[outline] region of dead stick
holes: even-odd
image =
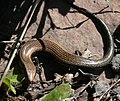
[[[115,83],[108,89],[106,91],[99,99],[99,101],[102,100],[103,96],[109,92],[112,88],[120,82],[120,79]]]
[[[31,13],[30,17],[28,19],[24,29],[20,37],[16,43],[14,49],[13,54],[12,52],[11,57],[8,62],[5,69],[0,81],[0,86],[1,86],[4,78],[9,70],[13,60],[16,54],[19,47],[20,47],[20,43],[23,39],[25,35],[28,28],[30,22],[33,16],[34,12],[36,9],[36,8],[41,0],[35,0],[34,4],[33,5],[30,9],[30,13]]]

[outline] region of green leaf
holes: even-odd
[[[10,80],[8,78],[4,78],[3,83],[6,84],[13,93],[16,94],[16,90],[15,89],[11,84]]]
[[[70,83],[64,83],[60,85],[55,88],[45,97],[44,101],[58,101],[59,99],[63,99],[68,98],[71,94],[73,90],[72,89],[70,85],[68,84]]]
[[[22,79],[19,80],[17,79],[23,76],[19,74],[14,74],[14,75],[10,77],[10,82],[19,83]]]
[[[7,85],[10,90],[15,94],[16,94],[16,91],[12,84],[13,83],[21,83],[19,82],[23,79],[23,75],[21,74],[13,74],[14,68],[10,70],[9,70],[8,74],[4,77],[3,82],[3,83]]]
[[[14,68],[12,68],[12,69],[8,71],[7,76],[6,74],[5,78],[11,78],[11,77],[13,74]]]

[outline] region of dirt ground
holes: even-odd
[[[77,12],[68,5],[61,0],[47,0],[49,1],[44,1],[39,4],[25,36],[24,40],[29,40],[34,37],[47,39],[51,39],[52,40],[66,48],[68,52],[74,54],[76,50],[78,50],[83,54],[87,48],[91,53],[92,57],[90,58],[94,59],[98,59],[102,58],[104,54],[104,49],[103,51],[104,44],[102,41],[101,35],[98,33],[94,25],[91,20],[84,21],[88,18],[83,15]],[[2,0],[0,4],[2,6],[0,10],[2,15],[0,15],[0,41],[4,41],[7,40],[7,41],[16,39],[17,35],[22,32],[22,31],[24,27],[24,23],[26,18],[27,12],[31,4],[31,0],[25,1],[27,0],[22,0],[11,2],[13,1],[8,0],[8,2],[3,0]],[[120,29],[120,0],[75,0],[74,4],[80,7],[87,8],[90,12],[94,13],[98,13],[97,14],[96,16],[104,21],[108,27],[110,31],[113,36],[115,42],[116,42],[117,39],[117,43],[115,43],[115,49],[116,49],[115,54],[119,54],[118,47],[119,49],[119,43],[120,39],[119,35]],[[1,60],[0,67],[1,73],[4,69],[10,54],[8,50],[12,47],[10,46],[4,45],[0,43],[0,56]],[[95,87],[99,94],[100,89],[104,89],[105,92],[109,87],[108,84],[113,81],[114,81],[112,76],[112,80],[111,82],[111,78],[107,78],[103,72],[99,78],[99,82]],[[86,101],[88,95],[85,92],[79,100],[80,101]],[[34,99],[35,97],[35,93],[31,92],[29,92]],[[46,61],[51,61],[52,58],[51,58]],[[22,97],[17,97],[22,99]],[[93,101],[99,101],[97,100],[93,99],[95,100]],[[46,58],[42,59],[45,60]],[[116,77],[115,80],[117,81]],[[96,95],[93,96],[97,96],[97,93]],[[120,58],[119,55],[118,58]],[[99,88],[102,87],[104,88]],[[94,100],[89,100],[92,101]]]

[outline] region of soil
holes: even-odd
[[[101,36],[98,32],[91,20],[84,21],[88,18],[83,15],[77,12],[68,5],[68,4],[61,0],[44,0],[40,3],[35,12],[31,22],[24,38],[24,42],[30,40],[33,38],[41,38],[48,39],[52,40],[66,48],[68,52],[74,54],[76,50],[79,50],[81,54],[84,54],[85,50],[89,50],[92,56],[91,59],[99,59],[103,57],[104,53],[103,47],[104,47]],[[101,70],[97,79],[98,81],[93,85],[95,86],[87,87],[86,90],[79,98],[78,101],[85,101],[90,99],[90,101],[97,101],[98,96],[101,96],[113,83],[118,81],[120,69],[119,70],[120,64],[120,38],[119,34],[120,30],[120,0],[74,0],[76,1],[70,0],[76,5],[87,9],[93,13],[97,13],[96,16],[105,22],[113,36],[115,47],[115,52],[114,57],[110,65],[106,66],[105,70]],[[8,100],[13,99],[16,101],[31,100],[40,101],[41,97],[53,89],[57,85],[61,83],[57,81],[55,82],[51,82],[55,77],[54,76],[55,73],[62,75],[68,74],[72,74],[76,75],[77,71],[66,69],[56,62],[54,61],[53,57],[43,57],[46,55],[41,53],[37,56],[39,56],[39,60],[43,63],[43,67],[41,75],[38,72],[33,83],[32,84],[24,82],[20,84],[16,88],[19,94],[15,95],[10,92],[7,96],[5,91],[1,88],[5,93],[1,92],[0,91],[0,95],[4,95],[5,97],[0,96],[3,101],[7,99]],[[7,0],[8,1],[0,0],[0,13],[1,11],[0,20],[0,41],[15,41],[19,36],[22,32],[24,28],[25,20],[27,19],[29,7],[32,5],[32,0],[19,0],[15,1]],[[6,44],[0,43],[0,72],[2,73],[10,57],[10,53],[13,46],[13,44]],[[72,85],[76,92],[81,90],[90,82],[94,82],[90,78],[82,75],[78,80],[74,78],[77,83],[76,85]],[[117,92],[113,91],[109,92],[110,96],[106,96],[105,99],[116,99],[120,100],[120,96],[119,85],[114,89],[117,89]],[[20,56],[16,55],[15,59],[13,62],[12,66],[16,67],[17,62],[16,59]],[[41,84],[40,80],[40,76],[45,83]],[[56,69],[56,67],[62,69]],[[94,92],[92,92],[93,90],[94,88]],[[62,82],[63,78],[61,81]]]

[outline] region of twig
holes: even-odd
[[[95,85],[96,81],[95,83],[92,79],[92,81],[88,82],[83,89],[77,92],[74,96],[75,98],[79,98],[80,96],[89,86],[94,85]],[[79,88],[78,87],[78,89],[79,89]]]
[[[9,43],[15,43],[17,41],[0,41],[0,43],[8,44]]]
[[[20,46],[20,41],[22,41],[25,35],[28,28],[29,24],[31,20],[35,10],[36,10],[36,8],[41,0],[35,0],[34,4],[33,5],[30,9],[29,11],[31,11],[29,13],[30,15],[27,21],[24,29],[20,37],[20,39],[19,37],[16,43],[15,42],[14,50],[12,54],[9,56],[11,57],[8,62],[5,69],[0,81],[0,87],[2,84],[3,80],[7,73],[10,68],[10,67],[15,56],[17,52],[17,50]]]
[[[103,11],[109,7],[110,6],[107,6],[105,7],[99,11],[92,14],[99,14],[103,12]]]
[[[120,82],[120,79],[115,83],[108,89],[106,91],[99,99],[99,101],[102,100],[103,96],[109,92],[112,88]]]

